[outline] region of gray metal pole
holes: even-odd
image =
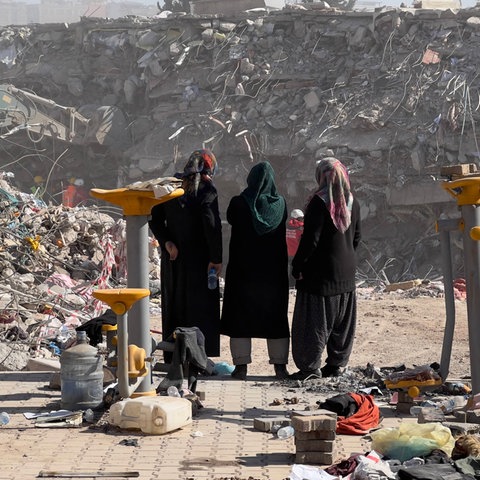
[[[480,246],[478,241],[474,241],[470,235],[470,231],[473,227],[480,226],[480,207],[473,205],[465,205],[461,207],[462,216],[464,220],[464,227],[463,238],[467,301],[470,359],[472,387],[472,394],[480,393],[480,324]]]
[[[443,342],[440,364],[440,374],[443,382],[445,382],[448,376],[449,370],[455,325],[455,310],[451,253],[450,230],[456,230],[458,226],[458,220],[439,220],[437,223],[440,237],[444,290],[445,296],[446,318]]]
[[[127,266],[127,288],[142,288],[149,289],[148,260],[148,216],[127,215],[126,220]],[[138,347],[145,349],[147,357],[151,357],[152,343],[150,332],[149,299],[148,296],[136,302],[129,311],[128,320],[128,329],[129,343],[134,344]],[[147,374],[136,390],[137,393],[151,392],[153,388],[150,374]]]

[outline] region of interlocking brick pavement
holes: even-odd
[[[141,480],[211,479],[237,477],[242,479],[283,480],[289,476],[295,453],[294,439],[280,440],[270,433],[253,430],[253,419],[265,415],[287,415],[292,409],[301,410],[319,400],[317,393],[292,393],[287,386],[272,382],[272,377],[256,377],[245,382],[232,379],[228,376],[199,380],[197,389],[205,392],[204,406],[190,425],[182,429],[159,436],[148,435],[138,431],[121,430],[108,424],[108,411],[93,425],[84,424],[79,428],[36,428],[33,421],[23,417],[25,412],[44,412],[60,409],[60,391],[49,390],[48,386],[52,372],[0,372],[0,410],[10,414],[11,422],[1,428],[2,448],[2,467],[0,471],[0,480],[26,480],[36,478],[41,470],[81,473],[137,471]],[[369,451],[369,437],[339,435],[336,439],[336,453],[339,460],[352,454]],[[402,419],[384,405],[382,412],[384,419],[382,426],[398,425]],[[299,395],[301,403],[294,405],[272,405],[273,400],[287,398]],[[126,439],[137,440],[139,446],[124,446],[120,442]],[[103,479],[120,477],[101,476]]]

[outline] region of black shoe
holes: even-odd
[[[343,372],[343,371],[341,367],[329,365],[328,364],[321,368],[321,371],[322,377],[335,377],[340,376]]]
[[[232,377],[239,380],[246,380],[247,376],[247,366],[246,364],[242,364],[240,365],[236,365],[234,370],[231,374]]]
[[[289,376],[289,372],[288,372],[285,364],[274,364],[275,374],[276,379],[280,380],[284,380],[288,378]]]
[[[314,369],[316,370],[307,370],[303,371],[301,370],[295,373],[291,374],[288,378],[292,380],[299,380],[301,381],[306,380],[317,379],[322,377],[321,371],[318,369]]]

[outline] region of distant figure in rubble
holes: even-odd
[[[62,204],[67,207],[75,207],[79,205],[84,205],[89,198],[90,198],[87,190],[84,185],[84,180],[80,178],[75,178],[71,177],[69,181],[69,184],[62,194]]]
[[[286,237],[288,257],[290,263],[297,251],[301,236],[303,232],[304,218],[304,214],[302,210],[298,209],[294,209],[291,213],[289,219],[287,223],[286,232]],[[291,282],[291,286],[295,285]]]
[[[44,179],[42,176],[38,175],[34,177],[34,184],[31,188],[31,193],[36,197],[41,199],[45,193],[46,189]]]
[[[292,274],[296,281],[297,292],[292,325],[292,353],[294,361],[299,370],[289,377],[299,380],[317,376],[338,376],[347,364],[352,350],[356,324],[356,292],[355,288],[356,250],[361,238],[360,225],[360,209],[358,201],[353,197],[346,167],[338,160],[331,156],[318,161],[315,174],[318,187],[307,203],[304,221],[304,229],[297,252],[292,262]],[[326,364],[320,371],[321,357],[326,346],[327,352]]]
[[[161,247],[161,291],[162,313],[162,340],[167,340],[177,327],[198,327],[205,337],[205,349],[207,356],[216,357],[220,356],[220,294],[218,284],[212,289],[208,289],[208,273],[213,268],[218,279],[222,268],[222,238],[217,191],[212,180],[216,170],[217,162],[213,153],[203,148],[192,153],[181,174],[185,194],[181,197],[153,207],[149,224],[151,230]]]
[[[236,379],[245,380],[247,375],[247,365],[252,362],[251,353],[251,338],[266,338],[270,364],[274,365],[276,379],[284,379],[288,377],[287,365],[289,348],[288,301],[289,292],[288,283],[288,262],[286,242],[286,227],[287,211],[285,199],[278,194],[274,180],[274,171],[269,162],[262,162],[254,165],[247,177],[247,188],[239,195],[232,198],[227,210],[227,219],[232,228],[229,249],[229,259],[226,271],[221,333],[230,337],[230,348],[235,368],[231,375]]]

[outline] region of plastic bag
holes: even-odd
[[[455,443],[450,429],[439,424],[435,423],[418,424],[414,423],[405,423],[396,428],[385,428],[371,432],[372,444],[372,448],[384,455],[390,458],[399,460],[403,462],[414,457],[419,457],[427,455],[435,449],[440,449],[450,456]]]
[[[213,375],[224,375],[231,374],[233,371],[235,367],[231,365],[230,365],[226,362],[218,362],[220,363],[215,363],[215,365],[213,371]]]
[[[376,451],[372,451],[368,456],[359,455],[357,458],[357,466],[353,473],[352,479],[357,480],[384,480],[395,479],[396,477],[392,471],[389,464],[381,460]]]

